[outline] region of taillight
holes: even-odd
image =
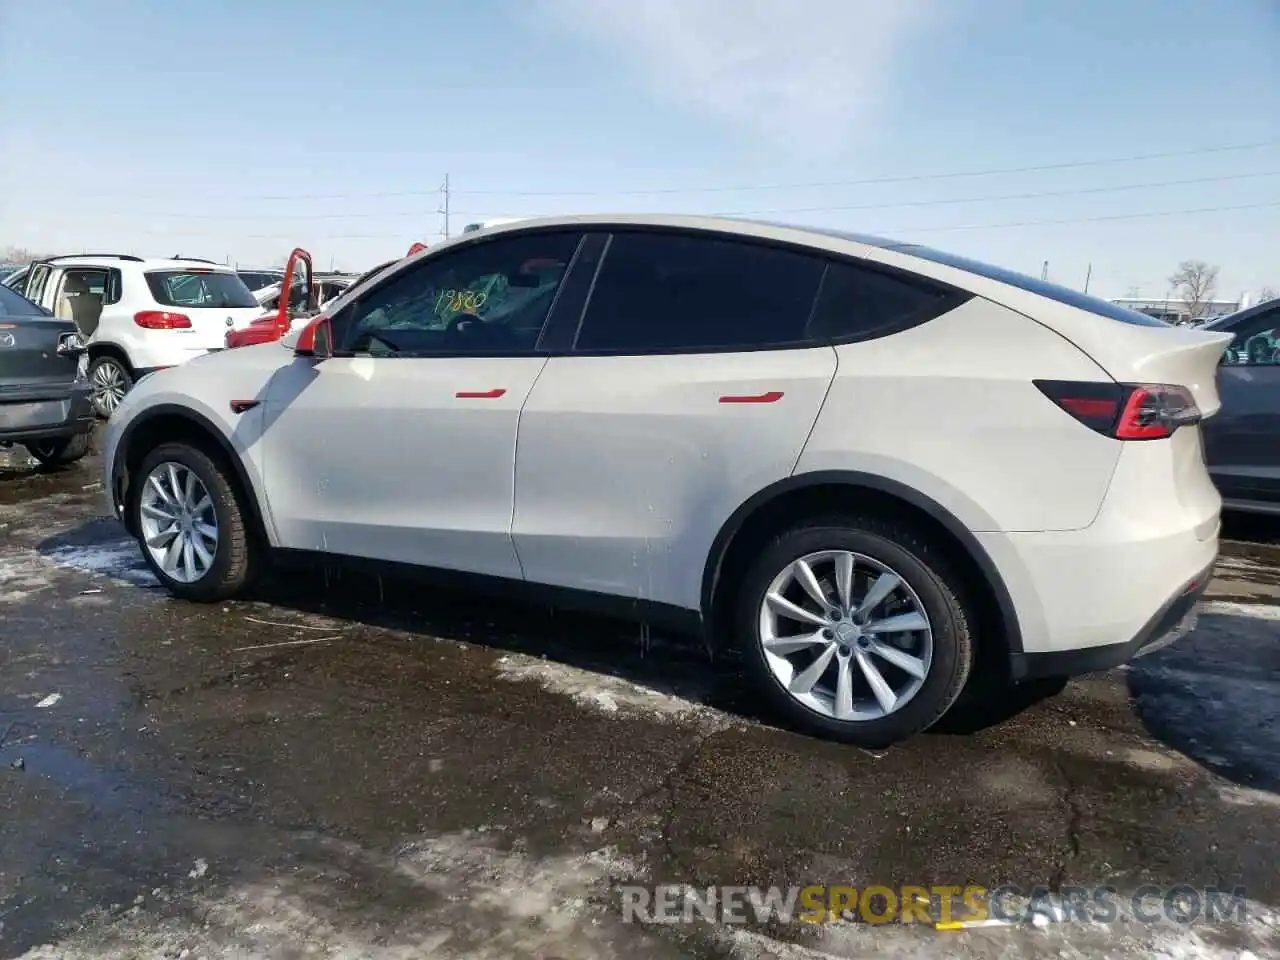
[[[146,329],[184,329],[192,327],[191,321],[186,315],[161,311],[143,311],[135,314],[134,319],[135,324]]]
[[[1180,426],[1198,422],[1202,417],[1193,396],[1187,388],[1175,385],[1133,385],[1128,396],[1114,433],[1118,439],[1127,440],[1157,439],[1169,436]]]
[[[1075,419],[1099,433],[1121,440],[1149,440],[1169,437],[1178,427],[1198,422],[1202,417],[1193,395],[1184,386],[1160,384],[1130,384],[1035,380],[1035,384],[1042,393]]]

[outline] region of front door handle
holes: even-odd
[[[507,391],[503,388],[495,388],[490,390],[480,391],[459,391],[454,395],[459,399],[496,399],[504,396]]]

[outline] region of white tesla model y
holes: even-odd
[[[910,244],[768,223],[682,217],[588,216],[522,221],[443,242],[350,289],[290,340],[211,355],[142,379],[112,417],[104,452],[112,510],[136,537],[155,574],[176,595],[198,601],[233,596],[269,557],[321,553],[447,575],[698,631],[741,651],[756,683],[789,722],[852,744],[885,745],[931,726],[964,694],[994,696],[1010,684],[1112,667],[1187,630],[1217,554],[1220,500],[1204,465],[1199,423],[1219,407],[1214,378],[1226,335],[1177,328],[1057,286]]]

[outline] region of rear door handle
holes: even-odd
[[[754,395],[722,395],[719,399],[719,403],[773,403],[779,400],[784,396],[784,392],[776,390]]]
[[[463,399],[496,399],[504,396],[507,391],[503,388],[495,388],[484,391],[459,391],[455,394],[456,398]]]

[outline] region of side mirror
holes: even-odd
[[[296,356],[309,357],[319,361],[333,357],[332,328],[328,317],[320,316],[315,319],[304,328],[298,338],[294,351]]]

